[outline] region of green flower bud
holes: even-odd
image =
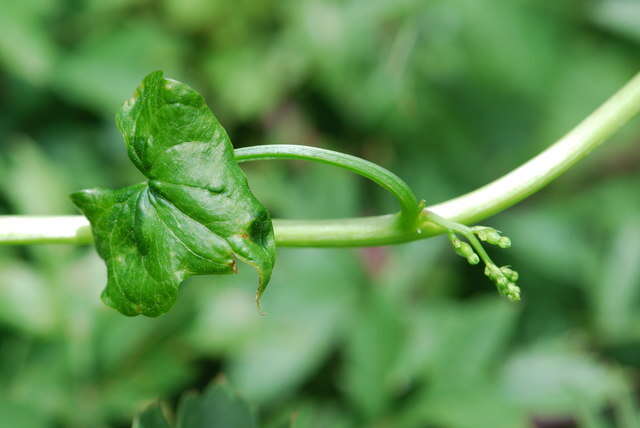
[[[479,263],[480,259],[479,257],[472,248],[470,244],[459,239],[451,233],[449,237],[453,248],[456,253],[462,257],[466,258],[467,262],[472,265],[475,265]]]
[[[478,264],[480,260],[479,256],[477,254],[473,253],[467,257],[467,260],[469,264],[474,265]]]
[[[486,228],[482,228],[474,227],[473,230],[476,234],[478,238],[482,241],[486,241],[488,236],[487,234],[488,232]]]
[[[473,228],[472,226],[472,231],[476,234],[481,241],[487,241],[489,240],[492,233],[496,233],[495,229],[485,226],[474,226]]]
[[[497,266],[493,265],[487,265],[484,272],[486,276],[490,279],[495,282],[497,279],[503,275],[499,268]]]
[[[515,302],[520,301],[520,288],[516,285],[513,283],[509,283],[506,290],[505,295],[510,301]]]
[[[497,244],[499,247],[504,249],[512,247],[511,246],[511,242],[510,238],[506,237],[507,236],[503,236],[498,240]]]
[[[486,231],[485,235],[486,237],[485,241],[493,245],[497,244],[500,241],[501,237],[499,233],[495,230],[491,229],[487,231]]]
[[[502,248],[508,248],[511,246],[511,242],[509,238],[505,236],[501,236],[499,232],[492,228],[484,226],[477,226],[472,229],[481,241],[483,241],[493,245],[496,245]]]
[[[519,277],[519,276],[518,272],[512,269],[508,266],[504,266],[500,268],[501,271],[508,280],[514,283],[518,281]]]
[[[509,283],[509,280],[504,276],[499,276],[495,281],[498,287],[502,289],[506,289]]]

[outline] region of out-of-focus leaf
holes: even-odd
[[[0,264],[0,320],[4,323],[11,325],[15,328],[33,335],[45,335],[55,329],[57,325],[55,299],[49,284],[27,265],[14,260],[11,264],[8,260],[2,260]]]
[[[635,41],[640,42],[640,27],[638,23],[640,20],[640,3],[634,0],[601,0],[595,3],[592,14],[594,21],[603,27],[613,32],[624,35]]]
[[[326,427],[339,428],[350,428],[354,426],[338,409],[330,406],[319,406],[307,405],[295,412],[291,418],[293,422],[286,428],[322,428]]]
[[[264,320],[256,309],[253,290],[243,287],[239,287],[236,282],[251,283],[249,272],[240,271],[236,280],[231,281],[226,278],[215,287],[210,287],[210,279],[193,280],[189,286],[193,289],[198,287],[199,297],[196,302],[197,312],[197,317],[189,333],[189,339],[199,350],[217,354],[233,353],[245,345],[246,341],[252,338]]]
[[[69,214],[73,208],[68,199],[69,188],[66,175],[62,166],[53,164],[33,141],[25,137],[17,137],[3,151],[8,161],[5,176],[0,188],[10,201],[17,213],[31,215],[54,215]]]
[[[164,0],[163,4],[169,18],[176,24],[188,30],[193,30],[215,21],[216,15],[219,10],[224,8],[224,3],[201,0]],[[238,17],[244,16],[242,14],[238,14]]]
[[[44,415],[39,412],[34,412],[33,406],[16,404],[9,401],[5,401],[4,397],[0,399],[0,428],[11,428],[15,427],[26,428],[46,428],[51,426],[50,421]]]
[[[136,418],[132,428],[168,428],[172,426],[179,428],[253,428],[257,426],[255,418],[248,404],[235,395],[226,384],[211,384],[203,394],[188,394],[182,398],[178,410],[175,424],[168,423],[160,405],[154,404],[150,406]]]
[[[45,26],[45,20],[57,4],[53,0],[26,0],[15,2],[11,1],[3,3],[0,15],[0,63],[18,77],[26,80],[33,84],[41,85],[48,81],[58,53],[57,47],[50,36],[50,29]]]
[[[159,69],[168,70],[177,76],[181,41],[172,37],[163,29],[154,23],[138,20],[135,24],[126,25],[116,31],[104,33],[96,32],[82,42],[78,48],[64,58],[56,71],[55,85],[62,96],[105,115],[110,118],[139,82],[141,78],[152,70]]]
[[[349,317],[355,297],[354,290],[360,279],[353,257],[344,251],[318,250],[307,249],[302,251],[280,250],[278,268],[274,273],[272,287],[265,297],[263,305],[266,314],[242,346],[232,354],[229,363],[229,376],[242,395],[252,402],[263,403],[285,395],[298,385],[319,365],[335,343],[337,334],[341,331]]]
[[[66,413],[66,403],[73,399],[74,390],[69,386],[66,369],[66,351],[64,343],[54,342],[49,345],[45,344],[32,346],[26,349],[19,366],[19,375],[14,375],[9,393],[15,403],[30,407],[35,414],[44,414],[53,415]]]
[[[580,223],[569,223],[564,220],[563,207],[555,205],[537,209],[531,209],[526,212],[518,212],[510,216],[506,215],[502,223],[519,250],[514,256],[518,257],[518,265],[522,264],[526,270],[528,262],[537,277],[553,277],[559,280],[570,281],[576,278],[575,272],[581,272],[585,262],[589,260],[587,256],[592,250],[588,244],[588,236],[582,232]],[[544,234],[544,239],[538,239],[542,230]]]
[[[286,9],[289,5],[289,1],[269,0],[254,1],[250,0],[240,0],[233,3],[225,2],[214,2],[203,0],[163,0],[164,12],[171,27],[176,27],[187,32],[194,32],[199,31],[207,33],[217,45],[227,46],[234,45],[240,46],[253,40],[259,40],[272,37],[273,33],[269,31],[268,25],[275,15],[279,15],[281,9]],[[228,19],[231,15],[235,19]]]
[[[566,51],[560,58],[560,62],[552,80],[544,85],[548,98],[545,103],[546,109],[541,115],[542,119],[536,139],[537,145],[536,149],[541,150],[563,135],[595,109],[619,88],[620,84],[632,76],[635,69],[621,51],[612,47],[595,45],[580,45]],[[593,81],[599,81],[598,85],[594,88]]]
[[[145,409],[141,414],[136,417],[133,423],[133,428],[171,428],[170,424],[166,420],[161,404],[152,404]]]
[[[636,222],[621,226],[618,233],[614,237],[612,247],[607,261],[603,263],[599,270],[601,274],[598,278],[594,279],[592,301],[596,326],[605,341],[614,342],[629,339],[640,339],[640,326],[637,314],[638,303],[637,298],[640,291],[640,263],[640,224]]]
[[[103,415],[126,414],[131,412],[142,403],[184,390],[186,385],[193,379],[193,368],[188,365],[188,360],[183,357],[176,352],[153,353],[153,347],[145,348],[144,343],[140,343],[136,350],[142,354],[128,354],[126,360],[112,370],[102,374],[107,380],[101,389],[99,398],[79,396],[76,400],[85,399],[84,408],[90,408],[91,405],[99,408]],[[167,341],[153,343],[163,345],[163,349],[171,348],[176,346],[176,342]],[[142,338],[151,341],[149,337]]]
[[[614,405],[615,409],[616,419],[621,428],[634,428],[640,425],[640,407],[636,401],[636,398],[634,392],[631,388],[626,388],[616,399]]]
[[[447,388],[468,385],[474,382],[482,381],[496,363],[510,336],[514,330],[518,308],[512,304],[500,300],[496,298],[492,298],[484,300],[478,300],[468,304],[445,307],[445,312],[430,327],[439,341],[439,345],[435,345],[436,352],[432,366],[427,366],[427,372],[433,376],[434,381]]]
[[[398,367],[393,371],[403,379],[416,370],[422,370],[426,386],[412,399],[402,415],[403,426],[420,426],[430,423],[456,428],[473,428],[478,426],[505,427],[526,427],[526,419],[520,410],[509,403],[508,398],[497,386],[492,374],[499,365],[500,352],[514,327],[514,323],[517,312],[513,306],[496,298],[474,301],[465,305],[432,304],[423,308],[410,319],[412,325],[407,336],[405,349],[401,353],[398,364],[407,364],[406,368]]]
[[[577,418],[576,418],[579,422],[581,427],[586,428],[611,428],[611,426],[608,422],[604,415],[602,415],[598,408],[590,407],[585,403],[580,405],[577,413]]]
[[[374,290],[367,300],[367,304],[363,306],[355,321],[351,326],[347,337],[343,386],[347,395],[353,402],[356,408],[369,418],[376,418],[388,410],[393,392],[390,375],[405,341],[405,328],[400,317],[402,311],[401,306]]]
[[[387,257],[381,266],[376,266],[379,271],[379,275],[376,279],[380,282],[380,286],[386,289],[390,296],[404,296],[411,300],[412,293],[423,293],[427,295],[436,294],[440,288],[449,289],[450,285],[438,284],[434,283],[431,276],[440,268],[439,259],[443,248],[449,252],[448,243],[443,240],[429,240],[413,242],[402,246],[385,248]]]
[[[403,423],[399,426],[406,426],[411,427],[432,424],[449,428],[476,428],[480,427],[503,428],[527,428],[531,426],[525,414],[506,400],[506,396],[492,383],[486,384],[473,384],[453,391],[437,390],[428,392],[417,401],[412,411],[403,417]]]
[[[222,107],[229,110],[240,119],[248,119],[272,109],[290,87],[296,84],[304,67],[304,56],[299,55],[287,40],[268,46],[251,46],[245,45],[226,49],[211,57],[206,66]]]
[[[248,404],[235,395],[235,394],[226,384],[220,383],[209,386],[205,393],[200,396],[192,395],[188,395],[181,401],[177,417],[177,428],[202,428],[217,427],[240,428],[252,428],[257,426],[255,418]]]
[[[311,219],[347,217],[357,215],[358,211],[358,180],[353,175],[343,171],[338,171],[326,165],[313,166],[301,164],[291,177],[285,180],[276,193],[273,187],[267,190],[268,183],[257,184],[256,194],[261,195],[269,192],[265,196],[269,198],[269,194],[278,193],[284,193],[276,200],[277,204],[274,208],[289,218],[304,218]],[[255,181],[261,181],[261,175],[254,174],[250,177]]]
[[[500,0],[490,0],[491,8],[474,1],[461,1],[464,6],[464,28],[461,28],[462,49],[466,51],[465,56],[470,63],[467,67],[479,75],[469,77],[497,90],[506,87],[522,95],[533,96],[545,90],[545,85],[556,71],[558,61],[564,53],[559,38],[560,34],[557,30],[558,23],[550,9],[534,1],[515,2]],[[457,7],[453,2],[449,7],[453,9]],[[508,38],[500,37],[509,34]]]
[[[613,398],[626,388],[623,378],[613,369],[598,362],[591,356],[562,344],[542,343],[521,351],[509,359],[505,364],[502,375],[502,383],[505,391],[513,402],[535,414],[558,415],[570,415],[584,405],[591,407],[600,408],[609,400]]]
[[[85,0],[85,6],[90,15],[90,18],[94,20],[102,18],[109,13],[126,11],[126,8],[135,5],[139,5],[140,3],[144,3],[145,0],[114,0],[107,2],[99,0]]]

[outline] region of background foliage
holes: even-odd
[[[93,248],[38,246],[0,249],[0,427],[125,427],[147,403],[158,397],[175,404],[183,390],[200,390],[221,375],[249,403],[264,426],[327,427],[475,427],[640,427],[637,394],[640,369],[640,172],[640,125],[637,120],[610,144],[543,192],[489,221],[512,237],[514,248],[495,256],[519,267],[525,300],[517,306],[501,300],[481,273],[453,254],[443,237],[391,248],[347,249],[281,249],[272,282],[263,301],[266,317],[254,307],[255,273],[245,267],[238,276],[191,278],[173,312],[158,319],[126,318],[101,304],[98,297],[107,275]],[[203,92],[237,147],[271,142],[316,145],[356,154],[386,166],[403,177],[431,204],[452,197],[501,175],[540,151],[593,109],[640,68],[640,4],[633,0],[554,1],[514,0],[238,0],[231,2],[208,0],[25,0],[3,2],[0,26],[0,214],[75,214],[67,195],[74,190],[101,185],[119,188],[142,178],[128,160],[113,121],[114,112],[146,73],[159,68]],[[273,162],[246,166],[253,190],[276,217],[316,218],[391,212],[395,202],[365,181],[329,167]]]

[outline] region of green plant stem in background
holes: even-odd
[[[238,162],[261,159],[291,158],[312,160],[343,167],[371,179],[393,193],[400,201],[403,212],[396,214],[370,217],[328,220],[274,220],[276,243],[281,246],[316,247],[385,245],[421,239],[441,233],[446,230],[436,224],[439,218],[467,224],[474,223],[506,209],[539,190],[563,173],[612,135],[640,111],[640,73],[625,86],[570,132],[543,152],[504,176],[472,192],[422,210],[417,217],[408,223],[402,219],[411,219],[419,206],[417,199],[403,181],[383,168],[364,160],[352,156],[315,148],[299,146],[261,146],[238,149],[236,153]],[[0,243],[9,244],[59,243],[84,244],[92,241],[88,220],[81,216],[35,217],[31,216],[0,216]]]

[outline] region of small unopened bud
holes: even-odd
[[[519,276],[518,272],[514,270],[507,266],[504,266],[500,268],[500,269],[504,275],[509,281],[514,282],[514,283],[518,281],[519,277]]]
[[[453,248],[456,253],[462,257],[466,259],[469,264],[474,265],[478,264],[480,260],[479,257],[468,243],[460,240],[455,235],[451,234],[449,238]]]
[[[506,291],[507,288],[509,284],[509,282],[507,278],[504,276],[502,275],[497,278],[496,278],[495,282],[499,290],[502,292]]]
[[[498,243],[500,241],[501,237],[499,233],[496,230],[490,229],[485,232],[486,239],[484,240],[489,243],[494,245]]]
[[[492,264],[485,266],[485,270],[484,272],[486,276],[490,279],[495,282],[498,278],[502,276],[500,269],[496,266]]]
[[[511,242],[510,238],[506,237],[507,236],[503,236],[498,240],[497,244],[499,247],[504,249],[512,247],[511,246]]]
[[[473,230],[480,240],[488,243],[494,245],[496,245],[502,248],[508,248],[511,246],[511,242],[509,238],[505,236],[501,236],[499,232],[492,228],[484,226],[477,226],[473,228]]]
[[[469,264],[474,265],[478,264],[480,260],[479,256],[477,254],[473,253],[466,258]]]
[[[509,283],[506,290],[505,295],[510,301],[515,302],[520,301],[520,289],[517,285],[513,283]]]
[[[481,241],[487,241],[489,229],[485,227],[479,226],[477,226],[473,228],[473,230]]]

